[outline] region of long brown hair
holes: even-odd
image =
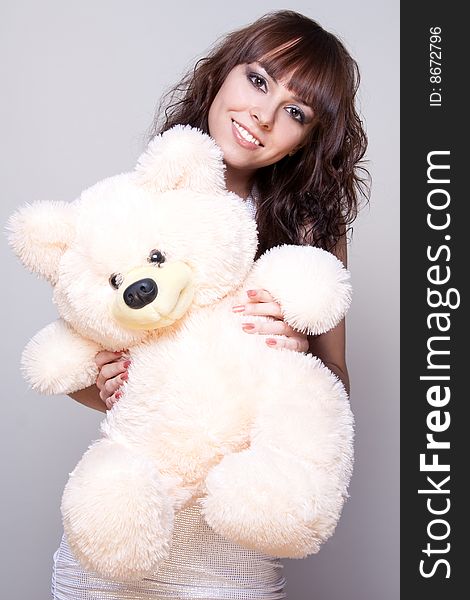
[[[150,133],[151,137],[178,124],[189,124],[208,133],[208,113],[215,96],[231,70],[239,64],[259,62],[271,76],[278,80],[285,80],[287,88],[310,104],[314,111],[316,123],[303,146],[294,155],[285,157],[275,164],[259,169],[254,176],[257,190],[257,220],[260,240],[258,254],[271,247],[283,243],[308,243],[332,250],[356,217],[360,198],[368,195],[368,171],[360,164],[367,146],[367,138],[355,106],[355,99],[360,79],[358,67],[340,40],[312,20],[296,12],[283,10],[268,13],[250,25],[229,34],[216,44],[208,56],[198,61],[193,69],[162,100]],[[163,122],[159,115],[166,104]]]

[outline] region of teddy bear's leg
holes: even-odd
[[[209,473],[207,479],[207,495],[202,501],[204,513],[208,524],[220,534],[243,546],[277,556],[299,558],[318,551],[321,543],[331,535],[339,518],[352,468],[352,418],[347,397],[341,384],[323,365],[317,366],[313,377],[298,386],[292,378],[290,394],[276,394],[276,388],[270,386],[265,398],[261,400],[260,409],[253,428],[251,447],[236,454],[228,454]]]
[[[72,473],[63,493],[62,508],[64,527],[71,549],[84,567],[103,576],[121,580],[129,580],[142,578],[157,566],[168,555],[173,526],[174,509],[155,464],[123,445],[104,438],[91,446]]]

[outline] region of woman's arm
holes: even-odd
[[[106,406],[100,396],[100,391],[96,385],[91,386],[73,393],[69,394],[70,397],[83,405],[88,407],[102,412],[106,412]]]
[[[346,341],[346,335],[345,318],[333,329],[319,336],[308,336],[309,346],[309,352],[321,359],[324,364],[341,380],[349,396],[350,388],[349,376],[347,368],[345,355]],[[344,232],[333,251],[333,252],[342,262],[347,269],[347,244],[346,235]]]
[[[309,346],[309,352],[321,359],[324,364],[341,380],[349,396],[350,387],[349,378],[345,357],[345,320],[343,319],[335,328],[319,336],[308,336]]]

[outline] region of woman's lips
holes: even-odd
[[[232,118],[232,132],[238,144],[247,149],[251,150],[255,150],[263,147],[261,143],[259,145],[255,143],[245,139],[238,130],[234,120]],[[239,124],[244,129],[244,127]]]

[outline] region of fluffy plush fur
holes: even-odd
[[[64,492],[62,506],[64,525],[71,548],[86,568],[116,579],[135,579],[147,575],[168,555],[175,511],[198,500],[208,523],[219,533],[244,546],[282,557],[303,557],[318,550],[335,529],[347,491],[352,465],[353,421],[346,392],[338,379],[315,357],[286,350],[275,351],[267,347],[262,336],[243,333],[240,322],[257,318],[232,313],[231,306],[246,302],[246,289],[265,288],[280,302],[287,322],[298,329],[319,335],[336,325],[347,310],[351,292],[347,272],[332,254],[310,247],[283,246],[273,249],[253,263],[257,242],[256,226],[242,200],[225,190],[221,152],[208,136],[187,127],[177,127],[154,139],[133,172],[112,177],[89,188],[73,203],[40,202],[21,209],[10,219],[11,244],[25,266],[51,281],[60,319],[39,332],[24,350],[23,367],[33,388],[43,393],[69,393],[94,383],[98,371],[93,360],[97,350],[129,348],[132,363],[123,396],[102,422],[102,438],[92,444],[71,475]]]

